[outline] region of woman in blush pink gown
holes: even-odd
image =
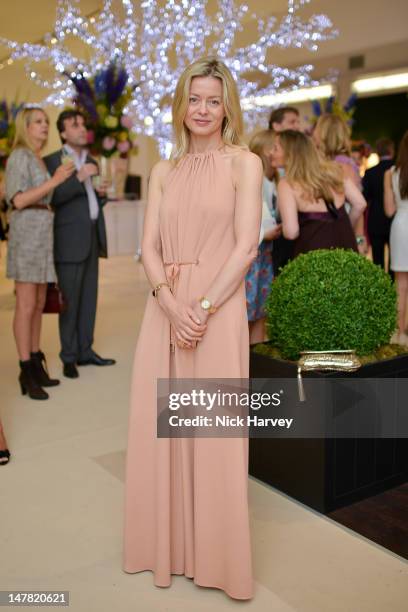
[[[223,63],[213,58],[204,58],[188,67],[179,80],[173,103],[173,124],[176,143],[171,161],[160,161],[152,170],[142,246],[144,268],[152,287],[162,284],[156,295],[149,294],[136,349],[132,382],[126,478],[124,568],[125,572],[154,571],[154,585],[165,587],[171,585],[171,574],[178,574],[193,578],[197,585],[222,589],[232,598],[249,599],[253,596],[253,586],[247,492],[248,478],[248,438],[157,438],[156,382],[158,378],[225,378],[244,379],[249,377],[249,345],[244,275],[257,255],[261,215],[262,164],[259,158],[248,151],[241,141],[242,119],[237,89],[231,74]]]

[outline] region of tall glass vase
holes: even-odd
[[[108,197],[111,199],[119,199],[123,197],[126,178],[128,173],[129,159],[127,158],[122,158],[113,156],[109,157],[102,156],[100,159],[100,174],[102,179],[107,181],[109,185],[108,190]]]

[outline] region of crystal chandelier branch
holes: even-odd
[[[237,82],[242,98],[248,101],[257,97],[317,85],[321,82],[312,78],[313,65],[308,64],[289,69],[268,62],[267,55],[270,48],[305,48],[315,52],[321,42],[335,38],[338,34],[327,15],[314,15],[304,22],[297,13],[311,0],[288,0],[287,13],[279,20],[275,17],[262,18],[250,13],[248,6],[238,4],[233,0],[218,0],[218,7],[213,17],[207,13],[207,0],[165,0],[161,4],[156,0],[141,0],[142,17],[137,19],[132,0],[104,0],[103,9],[93,18],[82,17],[78,0],[57,0],[55,31],[44,37],[43,44],[20,43],[0,38],[0,43],[9,47],[12,60],[26,60],[25,69],[30,79],[39,85],[52,90],[43,103],[62,105],[73,97],[73,85],[65,75],[77,78],[90,77],[114,60],[126,69],[130,85],[135,86],[133,98],[127,110],[134,120],[136,131],[153,136],[158,140],[162,152],[171,138],[171,125],[170,104],[177,80],[186,66],[202,55],[216,55],[226,63]],[[245,29],[246,25],[256,23],[257,39],[249,45],[239,47],[236,42],[237,34]],[[249,128],[255,125],[264,109],[247,103],[245,115]],[[72,51],[72,39],[78,39],[88,49],[87,58],[80,57]],[[55,73],[46,79],[41,73],[41,61]],[[265,75],[260,83],[256,75]]]

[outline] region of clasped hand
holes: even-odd
[[[74,163],[71,162],[67,163],[63,163],[57,167],[52,178],[54,186],[58,186],[67,180],[75,171],[75,167]]]
[[[107,191],[110,185],[110,182],[106,179],[100,178],[99,184],[95,185],[94,184],[94,189],[100,197],[105,197],[107,193]]]
[[[82,182],[86,180],[86,179],[96,175],[99,173],[97,165],[93,163],[85,163],[80,169],[77,173],[77,177],[80,182]]]
[[[268,230],[265,231],[263,239],[269,241],[275,240],[281,236],[282,232],[282,224],[277,224],[272,228]]]
[[[364,236],[364,238],[365,239],[358,243],[358,248],[359,254],[364,256],[367,255],[368,251],[368,246],[367,241]]]
[[[178,347],[183,349],[192,348],[196,348],[198,344],[202,339],[207,328],[207,321],[209,314],[204,311],[198,303],[193,307],[184,303],[176,300],[171,308],[166,308],[170,323],[174,330]]]

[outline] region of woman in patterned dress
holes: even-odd
[[[263,201],[262,220],[258,255],[252,264],[245,278],[248,319],[249,323],[250,344],[254,344],[265,340],[265,302],[270,291],[273,278],[272,253],[273,241],[281,235],[281,224],[277,224],[275,220],[276,206],[276,196],[277,170],[273,163],[272,149],[276,135],[273,130],[264,130],[254,135],[249,144],[250,151],[259,156],[262,162],[264,172],[263,185]]]
[[[45,359],[40,347],[41,319],[46,296],[47,283],[54,282],[56,278],[53,260],[53,214],[49,205],[53,189],[67,179],[74,171],[74,163],[63,164],[56,171],[53,177],[49,176],[40,154],[48,141],[49,119],[45,111],[39,108],[25,107],[16,117],[16,134],[13,150],[8,161],[6,171],[6,199],[11,208],[7,263],[7,277],[15,280],[16,304],[13,325],[14,334],[20,361],[21,371],[19,377],[22,394],[28,394],[31,399],[44,400],[49,397],[42,387],[58,385],[59,381],[50,379],[43,365]]]

